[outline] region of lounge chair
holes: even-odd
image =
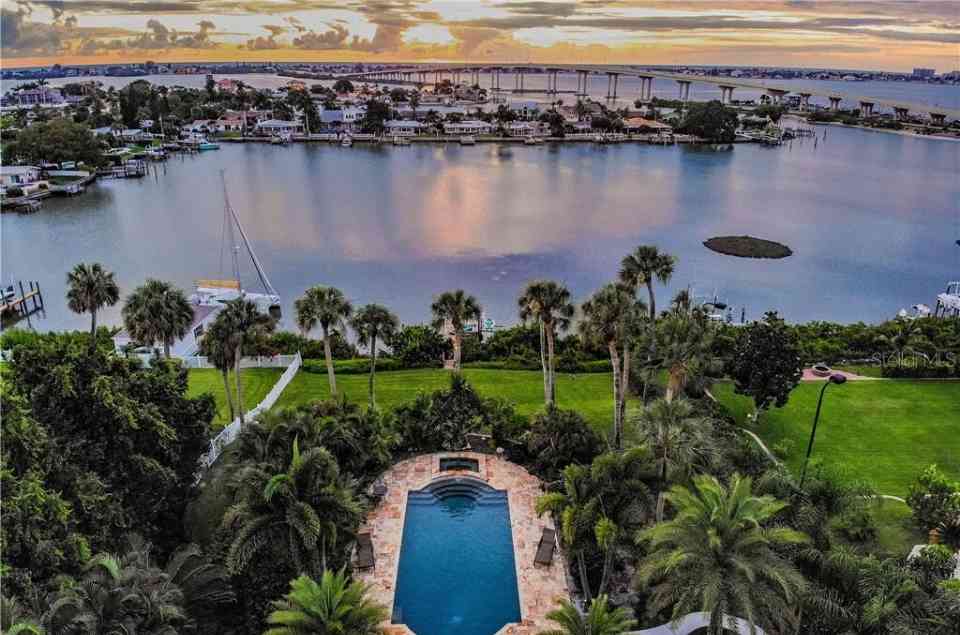
[[[369,533],[361,533],[357,535],[356,548],[356,561],[355,565],[357,569],[362,570],[374,568],[375,564],[374,552],[372,540]]]
[[[556,533],[554,529],[544,528],[538,546],[534,562],[540,564],[549,566],[552,562],[553,555],[556,545]]]

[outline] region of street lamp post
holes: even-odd
[[[813,445],[825,390],[831,384],[844,384],[847,378],[842,374],[836,373],[831,375],[824,384],[819,396],[812,429],[807,449],[801,477],[800,486],[801,491],[805,480],[806,472]]]

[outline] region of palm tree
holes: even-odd
[[[587,560],[598,554],[603,555],[603,568],[597,594],[603,594],[608,583],[616,549],[621,539],[631,534],[646,521],[650,504],[649,489],[645,482],[650,477],[649,453],[645,447],[636,447],[622,453],[609,453],[597,456],[589,467],[570,463],[563,471],[563,491],[548,493],[538,498],[536,508],[538,514],[550,512],[560,519],[560,534],[562,544],[567,553],[575,559],[582,592],[589,599],[593,598],[587,570]]]
[[[43,635],[43,631],[39,625],[39,621],[29,614],[28,610],[14,597],[0,596],[0,631],[6,635]]]
[[[235,366],[235,356],[234,335],[225,321],[215,319],[203,336],[200,343],[200,352],[221,372],[229,413],[229,421],[233,421],[236,416],[233,398],[233,393],[229,381],[229,371]]]
[[[657,523],[663,520],[667,484],[670,480],[687,482],[694,469],[708,463],[712,452],[712,443],[705,433],[710,425],[710,421],[695,414],[692,405],[684,399],[671,401],[663,399],[653,402],[644,408],[638,419],[638,431],[654,454],[660,488],[656,511]]]
[[[224,514],[223,527],[236,530],[227,555],[227,566],[233,574],[246,570],[258,554],[268,547],[276,549],[275,555],[286,559],[296,573],[318,574],[327,568],[327,556],[333,546],[353,532],[362,515],[362,508],[350,483],[342,476],[335,460],[325,448],[313,447],[301,454],[298,439],[294,438],[291,461],[283,472],[274,473],[264,464],[247,464],[236,472],[232,480],[235,504]]]
[[[89,264],[79,263],[67,275],[67,299],[70,310],[76,313],[90,312],[91,316],[91,349],[96,346],[97,311],[104,306],[113,306],[119,299],[119,287],[115,281],[113,272],[108,272],[98,263]]]
[[[197,618],[204,617],[216,620],[220,611],[226,606],[236,603],[236,596],[231,585],[229,574],[224,567],[211,561],[196,544],[190,543],[180,547],[173,553],[164,570],[170,582],[178,586],[183,594],[183,607],[195,626]]]
[[[290,583],[291,591],[283,598],[273,602],[275,610],[266,618],[270,627],[263,635],[309,635],[323,633],[349,635],[372,635],[381,633],[380,623],[389,618],[387,609],[367,597],[368,587],[360,581],[349,582],[342,568],[336,573],[328,570],[324,571],[319,584],[308,576],[302,575]]]
[[[668,283],[674,271],[675,258],[669,254],[661,253],[657,247],[652,245],[641,245],[621,261],[620,280],[635,290],[642,285],[646,285],[648,296],[649,315],[652,323],[656,317],[656,306],[653,285],[654,278],[663,284]]]
[[[632,292],[623,285],[610,283],[604,286],[580,306],[584,318],[579,324],[580,335],[586,342],[595,342],[608,348],[613,372],[614,408],[613,444],[614,449],[621,449],[627,389],[629,381],[631,340],[640,320],[641,314],[645,313],[646,307],[635,300]],[[622,346],[623,352],[622,361],[619,350]]]
[[[447,322],[451,324],[454,355],[454,370],[459,372],[461,368],[462,345],[465,323],[470,320],[482,320],[482,308],[474,296],[466,294],[462,289],[453,291],[443,293],[437,297],[431,306],[431,311],[434,317],[433,326],[441,332]]]
[[[540,632],[540,635],[619,635],[635,627],[636,623],[630,618],[626,609],[609,607],[608,596],[602,594],[592,602],[586,614],[581,614],[575,605],[568,600],[562,599],[558,601],[560,607],[549,612],[546,617],[557,624],[558,628]]]
[[[184,293],[167,282],[149,279],[126,299],[122,312],[125,327],[132,340],[151,345],[157,342],[162,342],[165,357],[170,358],[170,348],[176,340],[185,336],[193,320],[193,310]]]
[[[536,280],[528,284],[518,301],[520,318],[525,322],[532,319],[539,324],[541,335],[541,360],[544,376],[544,392],[546,406],[552,405],[555,400],[555,342],[557,331],[565,331],[569,328],[576,309],[570,300],[570,292],[562,285],[550,280]]]
[[[232,334],[231,341],[234,348],[234,363],[237,397],[237,405],[241,427],[245,422],[245,404],[243,399],[241,366],[244,344],[249,344],[255,341],[263,334],[272,330],[275,325],[273,319],[259,311],[255,303],[241,298],[226,302],[225,307],[213,322],[222,322],[221,328],[225,331]]]
[[[171,634],[179,632],[188,619],[183,608],[184,599],[182,590],[170,581],[169,576],[150,562],[142,540],[131,535],[127,552],[122,556],[101,553],[93,557],[87,565],[83,578],[72,585],[65,586],[52,600],[44,618],[44,623],[52,633],[115,633],[138,632]]]
[[[693,478],[693,489],[674,485],[666,497],[678,512],[672,520],[657,524],[637,534],[638,542],[649,542],[650,554],[640,562],[637,575],[640,585],[651,590],[649,605],[651,614],[671,606],[674,621],[691,612],[702,611],[710,614],[709,633],[720,635],[727,619],[737,616],[775,632],[791,632],[788,627],[795,615],[793,608],[801,600],[805,587],[805,580],[792,563],[778,553],[778,549],[806,542],[806,535],[786,527],[766,526],[787,504],[769,496],[753,496],[751,479],[734,474],[727,488],[713,476],[703,475]]]
[[[322,330],[326,364],[331,396],[337,394],[336,382],[330,340],[332,330],[344,330],[345,324],[352,314],[353,308],[351,304],[340,290],[332,287],[316,286],[307,289],[303,297],[296,300],[295,307],[298,325],[305,335],[319,324]]]
[[[668,379],[665,398],[670,401],[682,393],[689,381],[697,379],[700,388],[704,388],[704,381],[708,379],[710,372],[718,370],[720,362],[713,354],[713,346],[716,332],[712,324],[700,310],[696,309],[686,313],[682,311],[673,311],[660,320],[657,326],[654,340],[658,366],[668,372]]]
[[[369,399],[371,408],[376,408],[375,393],[375,377],[376,363],[378,355],[377,344],[378,339],[382,341],[390,339],[399,328],[399,322],[396,316],[385,307],[377,304],[367,304],[357,311],[351,320],[351,326],[357,333],[360,340],[368,344],[371,361],[369,379]]]

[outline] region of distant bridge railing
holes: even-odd
[[[302,359],[299,353],[295,355],[277,356],[273,358],[263,358],[271,360],[278,358],[284,358],[289,360],[287,368],[262,401],[255,407],[244,414],[245,421],[250,421],[273,407],[286,387],[294,379],[302,364]],[[198,482],[202,475],[218,458],[224,449],[237,438],[242,429],[239,415],[219,433],[211,442],[208,451],[200,458],[197,476]]]

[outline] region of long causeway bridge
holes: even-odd
[[[406,84],[418,84],[441,83],[447,74],[455,84],[466,78],[472,85],[479,85],[481,75],[489,76],[489,85],[492,92],[541,93],[552,95],[571,92],[579,97],[587,97],[591,77],[606,76],[607,84],[606,98],[615,100],[618,96],[619,82],[622,77],[638,78],[640,82],[639,100],[647,102],[653,98],[653,79],[672,80],[678,84],[680,101],[688,101],[690,84],[699,83],[713,85],[720,89],[722,103],[730,103],[735,89],[759,90],[769,95],[773,103],[780,103],[786,95],[793,93],[799,95],[801,110],[808,110],[810,97],[815,96],[828,99],[832,111],[838,110],[842,101],[857,103],[863,116],[872,116],[875,107],[887,108],[893,111],[898,119],[905,119],[910,112],[926,113],[935,124],[944,125],[947,119],[960,120],[960,109],[949,108],[914,102],[886,99],[806,86],[799,88],[790,88],[761,81],[647,70],[640,67],[621,65],[554,65],[520,64],[498,65],[461,63],[463,64],[419,65],[363,72],[338,74],[339,78]],[[560,91],[558,78],[561,74],[577,74],[577,88],[573,91]],[[546,86],[541,88],[527,85],[528,76],[546,76]],[[512,74],[514,78],[514,89],[501,87],[501,74]]]

